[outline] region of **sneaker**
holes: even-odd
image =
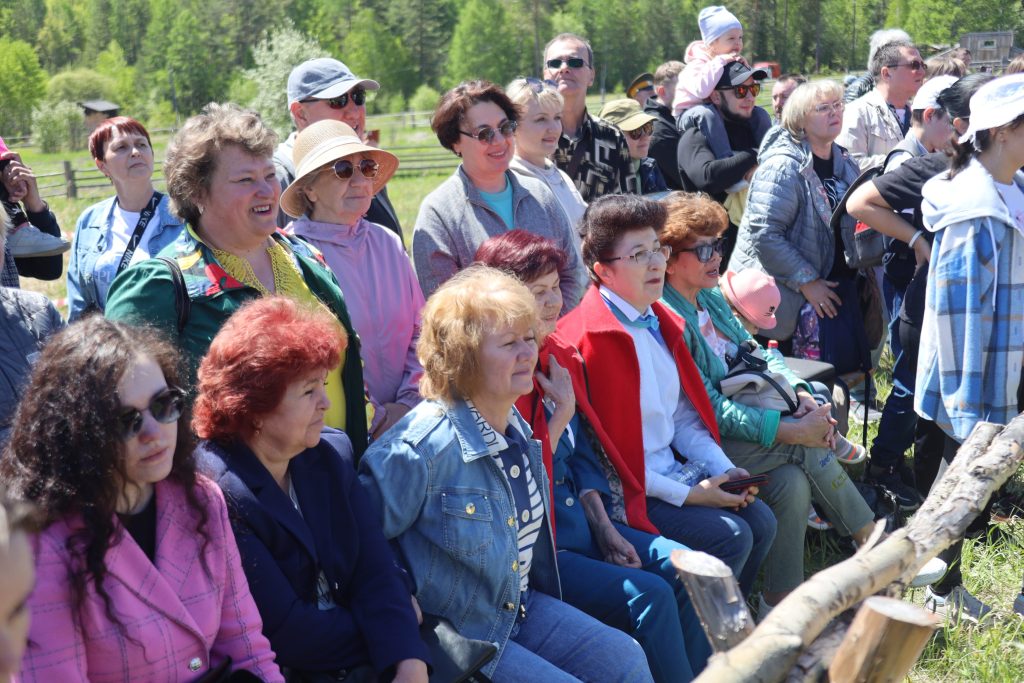
[[[841,463],[847,465],[854,465],[862,463],[867,457],[867,451],[862,445],[849,441],[845,436],[837,435],[834,453],[837,460]]]
[[[961,619],[974,624],[979,624],[988,619],[994,610],[969,593],[963,585],[958,585],[946,596],[937,595],[930,588],[926,588],[925,603],[925,608],[952,621]]]
[[[820,515],[812,504],[809,509],[808,516],[808,527],[820,531],[825,531],[834,527],[831,523]]]
[[[1024,593],[1020,593],[1014,601],[1013,606],[1013,612],[1019,616],[1024,617]]]
[[[918,588],[931,585],[943,577],[948,569],[947,563],[939,557],[934,557],[927,562],[910,582],[909,587],[914,588]]]
[[[12,255],[17,258],[54,256],[68,251],[72,244],[64,239],[41,231],[33,225],[26,223],[8,235],[7,244]]]
[[[915,488],[904,481],[898,467],[883,467],[872,465],[868,471],[866,479],[884,488],[891,494],[902,512],[911,512],[919,508],[923,501],[921,494]]]

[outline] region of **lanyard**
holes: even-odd
[[[160,192],[154,192],[148,204],[141,213],[135,229],[129,240],[125,251],[118,265],[116,273],[120,274],[129,265],[140,242],[148,224],[155,213],[157,207],[163,196]]]

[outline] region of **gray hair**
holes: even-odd
[[[823,79],[802,84],[797,87],[790,96],[782,112],[781,121],[781,126],[786,129],[795,140],[802,141],[806,138],[805,127],[806,120],[816,106],[825,101],[837,99],[842,102],[844,91],[843,87],[835,80]]]
[[[870,72],[875,54],[880,47],[890,42],[903,41],[908,43],[912,43],[912,39],[908,33],[901,29],[881,29],[873,33],[870,38],[867,64],[867,68]]]

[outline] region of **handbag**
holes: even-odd
[[[799,407],[799,400],[793,387],[785,376],[770,369],[766,360],[758,352],[754,343],[748,340],[740,346],[736,357],[725,377],[721,380],[719,388],[720,393],[736,402],[756,408],[779,411],[784,416],[792,415]]]

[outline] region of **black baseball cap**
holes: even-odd
[[[715,88],[717,90],[721,90],[730,89],[736,86],[741,85],[751,78],[758,82],[768,77],[768,73],[762,69],[754,69],[739,61],[734,61],[727,64],[720,79]]]

